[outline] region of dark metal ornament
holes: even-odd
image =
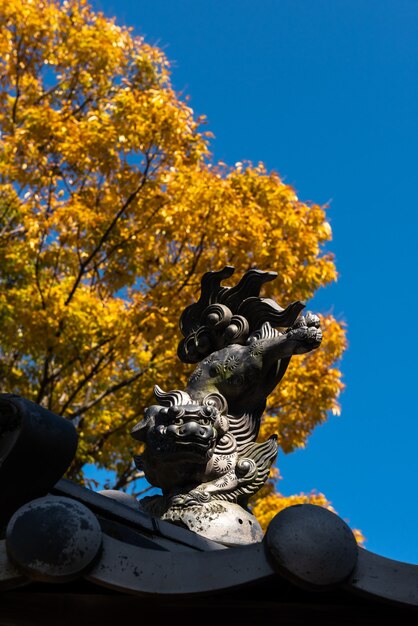
[[[178,345],[178,356],[184,363],[194,363],[216,351],[233,344],[245,344],[249,336],[267,322],[274,328],[292,326],[305,305],[299,301],[292,303],[285,310],[271,299],[259,297],[260,289],[264,283],[274,280],[278,275],[274,272],[267,272],[255,269],[248,270],[235,287],[221,287],[221,281],[235,273],[233,266],[226,266],[223,270],[204,273],[201,282],[201,294],[198,302],[187,307],[183,312],[180,319],[180,328],[184,338]]]
[[[83,504],[66,497],[48,496],[31,501],[16,511],[7,525],[6,541],[7,551],[10,558],[20,571],[32,579],[47,582],[66,582],[75,578],[86,572],[98,556],[102,543],[102,532],[96,516]]]
[[[278,571],[288,578],[305,587],[326,588],[339,584],[348,579],[357,562],[358,550],[357,544],[352,532],[345,522],[335,514],[325,508],[308,504],[291,506],[283,510],[273,518],[268,528],[266,536],[266,542],[273,557]]]
[[[278,450],[276,436],[263,443],[256,442],[261,418],[268,396],[282,378],[292,355],[305,353],[319,346],[322,337],[317,316],[298,317],[305,304],[296,301],[284,309],[272,300],[259,296],[262,285],[276,277],[276,273],[250,269],[234,287],[222,287],[221,281],[231,276],[235,268],[228,266],[218,272],[208,272],[202,277],[200,300],[184,309],[179,325],[185,338],[179,344],[178,357],[185,362],[198,364],[184,391],[176,390],[165,393],[158,386],[154,391],[159,404],[147,408],[144,419],[132,429],[132,437],[146,444],[144,454],[134,459],[151,484],[162,489],[162,495],[144,498],[139,502],[143,510],[155,516],[184,525],[195,532],[228,545],[240,545],[258,542],[262,537],[261,527],[247,509],[248,498],[260,489],[267,479]]]
[[[77,433],[73,423],[26,399],[14,394],[0,394],[0,492],[2,496],[2,503],[0,507],[0,522],[5,523],[18,507],[34,498],[45,495],[64,474],[74,457],[77,446]]]

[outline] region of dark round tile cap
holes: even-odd
[[[283,510],[274,517],[267,530],[265,541],[279,571],[283,576],[304,587],[325,588],[336,585],[342,582],[350,575],[357,561],[358,547],[353,534],[345,522],[335,514],[323,507],[307,504],[290,506]]]
[[[98,554],[102,544],[102,533],[98,520],[89,509],[77,501],[64,497],[47,496],[32,501],[18,509],[11,518],[7,528],[6,541],[8,555],[20,570],[32,579],[47,582],[65,582],[79,576],[92,564]]]

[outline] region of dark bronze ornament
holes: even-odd
[[[162,495],[143,498],[140,503],[143,510],[155,516],[181,524],[211,539],[230,545],[248,544],[260,541],[262,537],[261,527],[247,507],[249,497],[257,492],[265,482],[277,454],[276,436],[263,443],[256,443],[261,418],[268,396],[282,379],[292,355],[305,353],[320,346],[322,337],[318,317],[311,314],[299,316],[305,305],[297,300],[284,309],[272,300],[259,295],[263,284],[274,279],[277,274],[254,269],[247,271],[235,287],[223,287],[220,282],[233,274],[234,268],[227,266],[222,271],[205,273],[201,282],[201,294],[198,302],[187,307],[181,316],[180,325],[184,338],[179,344],[178,357],[186,363],[198,363],[184,391],[177,390],[166,393],[156,386],[155,393],[158,403],[148,408],[143,420],[132,429],[132,437],[146,444],[144,454],[134,459],[151,484],[162,489]]]

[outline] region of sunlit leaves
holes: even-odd
[[[92,462],[117,472],[122,487],[133,473],[132,454],[138,451],[128,432],[151,402],[155,382],[166,388],[182,388],[191,370],[177,362],[178,319],[184,307],[197,297],[202,273],[233,263],[239,275],[251,267],[278,271],[278,278],[263,291],[284,306],[297,299],[310,299],[318,288],[337,278],[333,258],[323,247],[332,236],[324,207],[299,201],[294,189],[261,164],[239,163],[232,167],[211,163],[208,147],[209,136],[186,102],[175,93],[169,81],[170,66],[162,51],[90,8],[84,0],[63,2],[48,0],[0,0],[0,319],[1,323],[0,366],[2,390],[17,392],[74,421],[80,433],[79,453],[69,475],[81,478],[83,465]],[[336,364],[345,347],[344,330],[331,316],[323,319],[324,341],[320,351],[293,359],[283,383],[270,399],[261,437],[278,432],[283,451],[302,446],[315,426],[325,420],[328,411],[338,412],[337,396],[343,387]],[[282,506],[284,499],[271,489],[255,507],[262,520]]]
[[[251,504],[251,508],[264,530],[266,530],[273,517],[287,507],[304,504],[311,504],[324,507],[333,512],[336,512],[331,503],[324,494],[317,492],[295,494],[290,496],[283,496],[277,489],[277,482],[279,478],[278,471],[273,469],[271,478],[261,490],[252,499]],[[360,529],[351,529],[354,535],[358,544],[363,545],[366,540]]]

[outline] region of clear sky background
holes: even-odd
[[[92,5],[121,24],[130,25],[149,42],[163,48],[173,65],[172,81],[176,89],[190,96],[190,104],[197,114],[207,114],[209,130],[216,134],[211,146],[215,159],[231,164],[241,160],[262,161],[295,187],[301,200],[330,204],[329,216],[334,236],[328,248],[335,253],[339,282],[319,292],[308,308],[333,315],[347,323],[349,346],[341,365],[347,390],[341,395],[342,415],[317,428],[304,449],[278,459],[283,478],[279,487],[285,495],[314,489],[324,492],[342,517],[365,533],[367,549],[392,558],[418,563],[417,259],[418,229],[417,171],[418,159],[418,0],[202,0],[94,0]]]

